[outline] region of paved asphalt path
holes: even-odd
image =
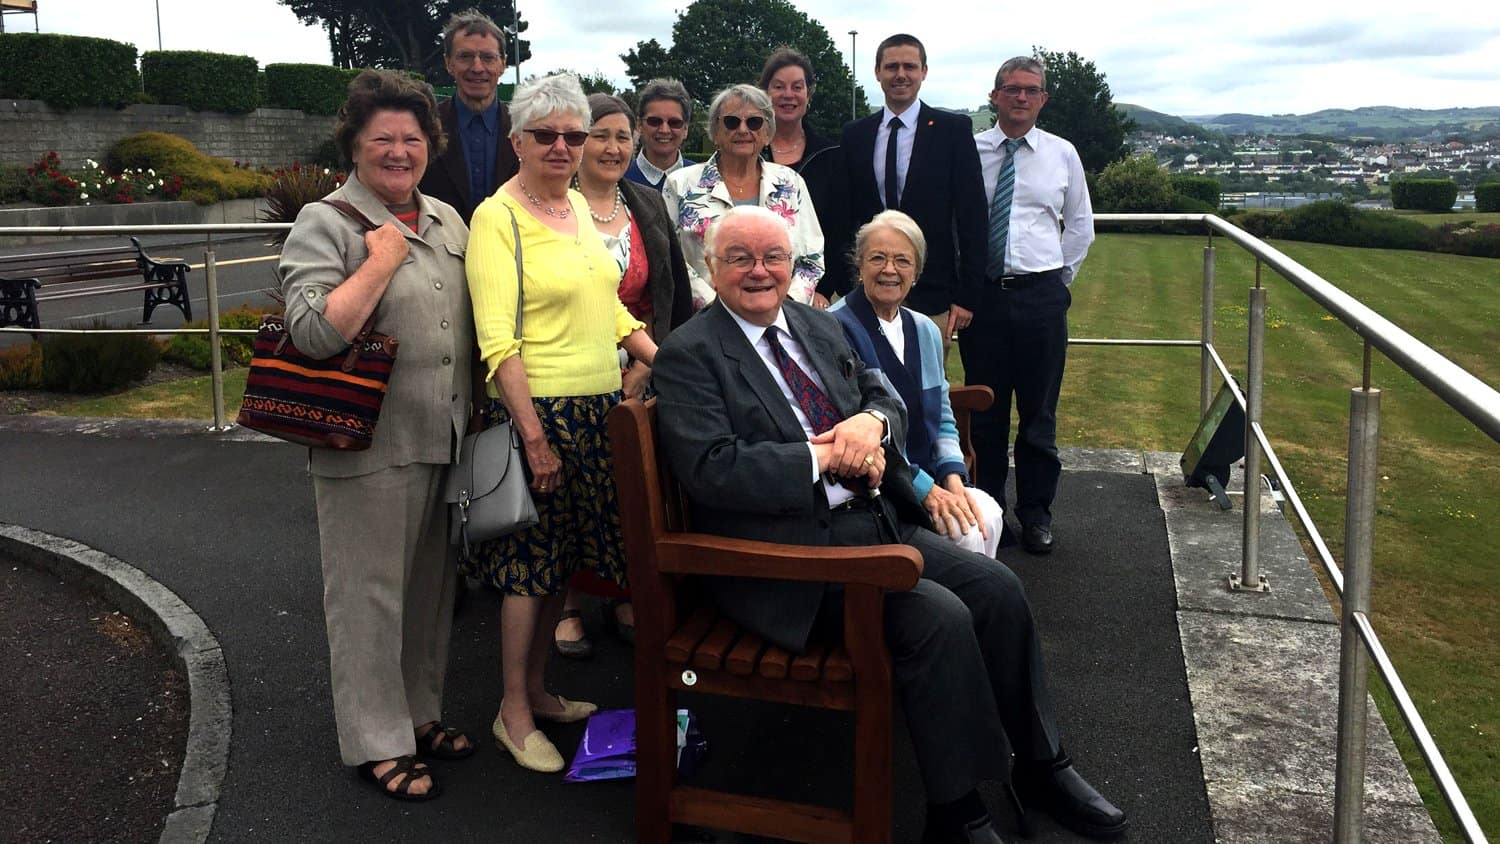
[[[622,842],[633,839],[632,792],[628,782],[571,785],[520,769],[488,739],[470,761],[435,765],[447,791],[436,803],[408,806],[378,797],[339,765],[332,723],[313,505],[303,449],[281,444],[225,442],[202,436],[112,438],[34,433],[0,427],[0,520],[75,539],[135,564],[169,587],[197,611],[222,643],[232,686],[234,716],[230,763],[212,837],[213,841],[377,841]],[[1126,841],[1209,842],[1212,836],[1177,634],[1174,593],[1163,519],[1150,476],[1086,472],[1065,473],[1057,508],[1059,549],[1048,558],[1032,558],[1008,548],[1000,553],[1027,583],[1042,634],[1065,745],[1084,774],[1132,815]],[[692,696],[686,700],[699,714],[713,754],[699,780],[829,804],[847,800],[851,725],[846,717]],[[445,717],[483,739],[499,701],[497,599],[477,590],[456,621]],[[613,708],[631,705],[629,651],[600,637],[598,658],[585,664],[553,660],[554,689]],[[898,731],[895,815],[898,841],[916,841],[921,829],[922,794],[904,731]],[[577,746],[582,727],[547,728],[567,756]],[[1038,842],[1079,840],[1043,819]],[[987,787],[986,797],[1005,828],[1012,817],[997,792]]]

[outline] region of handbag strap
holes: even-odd
[[[355,206],[346,200],[325,198],[319,201],[336,209],[342,214],[360,225],[366,231],[373,231],[381,228]],[[351,342],[350,351],[346,358],[343,369],[348,372],[357,358],[359,348],[367,341],[374,328],[376,316],[373,310],[356,336]]]
[[[514,339],[520,340],[522,335],[522,315],[524,303],[524,293],[522,247],[518,223],[514,210],[507,207],[511,217],[518,289]]]

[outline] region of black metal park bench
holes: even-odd
[[[177,307],[188,321],[192,319],[187,277],[190,267],[185,261],[152,257],[147,254],[137,238],[132,237],[130,246],[34,253],[0,257],[0,327],[40,328],[39,302],[140,291],[144,296],[142,323],[149,323],[156,306],[165,304]],[[127,278],[125,282],[97,283],[101,280]]]

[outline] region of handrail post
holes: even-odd
[[[1203,258],[1201,308],[1201,341],[1203,345],[1200,351],[1200,418],[1206,414],[1212,401],[1214,393],[1212,386],[1215,374],[1215,368],[1209,350],[1212,346],[1214,337],[1214,291],[1216,267],[1215,248],[1213,244],[1213,233],[1210,229],[1207,245],[1204,249]]]
[[[208,233],[205,241],[204,262],[207,291],[207,301],[211,370],[213,413],[213,425],[209,430],[217,432],[227,430],[224,407],[222,357],[219,335],[220,320],[216,273],[216,260],[213,242],[213,234]]]
[[[1243,498],[1242,565],[1239,575],[1230,574],[1229,587],[1231,591],[1268,592],[1268,581],[1259,569],[1262,450],[1256,433],[1261,417],[1264,355],[1264,329],[1266,309],[1266,290],[1261,284],[1261,261],[1257,258],[1255,274],[1255,285],[1249,292],[1249,315],[1246,388],[1245,457]]]
[[[1354,621],[1355,613],[1368,616],[1372,569],[1380,402],[1380,390],[1369,387],[1370,345],[1365,345],[1365,384],[1351,391],[1346,504],[1344,586],[1342,601],[1334,830],[1334,842],[1355,844],[1364,838],[1363,800],[1367,750],[1367,695],[1369,655]]]

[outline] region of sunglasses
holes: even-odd
[[[686,121],[680,118],[664,118],[658,115],[654,115],[649,117],[644,118],[644,122],[650,127],[659,129],[664,124],[674,130],[684,128]]]
[[[736,115],[725,115],[721,117],[721,122],[728,131],[737,131],[740,127],[742,122],[749,131],[756,132],[760,130],[765,124],[765,118],[761,116],[753,116],[743,119]]]
[[[532,135],[537,143],[549,147],[555,144],[560,136],[563,140],[568,147],[581,147],[589,137],[588,132],[580,130],[563,132],[547,129],[525,129],[521,131]]]

